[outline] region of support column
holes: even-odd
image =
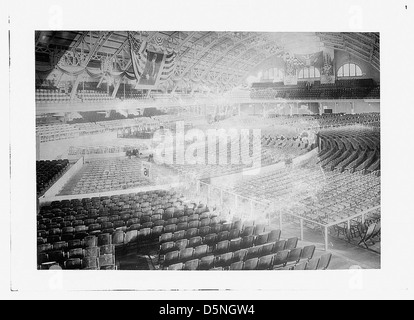
[[[252,200],[251,199],[250,206],[250,220],[253,220],[254,214],[254,204]]]
[[[304,221],[305,220],[301,219],[300,220],[301,236],[301,238],[300,236],[301,241],[304,241]]]
[[[329,242],[328,231],[328,227],[325,227],[325,251],[329,251]]]
[[[122,82],[122,79],[118,79],[120,80],[115,84],[114,90],[112,94],[112,99],[115,99],[116,96]]]
[[[80,83],[82,76],[80,75],[78,76],[77,76],[70,95],[70,99],[72,102],[75,98],[77,93],[78,87]]]
[[[283,218],[282,211],[279,211],[279,227],[280,231],[283,231]]]

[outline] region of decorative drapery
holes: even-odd
[[[52,71],[56,69],[65,74],[71,76],[76,77],[85,74],[94,79],[100,79],[103,77],[111,77],[117,80],[121,79],[125,77],[130,80],[136,80],[135,74],[124,71],[109,71],[103,72],[103,70],[96,69],[85,67],[78,67],[80,66],[72,67],[63,67],[56,65],[55,67],[47,66],[36,66],[36,73],[43,74],[48,74],[52,72]]]

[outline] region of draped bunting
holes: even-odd
[[[117,80],[121,79],[125,77],[130,80],[136,80],[135,75],[126,71],[122,71],[116,72],[117,71],[107,72],[102,72],[102,70],[80,67],[65,67],[65,68],[58,66],[52,67],[46,67],[36,66],[36,72],[40,74],[48,74],[52,72],[52,71],[56,69],[65,74],[71,76],[76,77],[85,74],[94,79],[100,79],[103,77],[111,77]]]

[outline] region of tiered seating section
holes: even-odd
[[[192,210],[188,209],[182,217],[178,218],[177,223],[165,227],[159,239],[159,246],[158,257],[152,257],[156,269],[171,270],[187,270],[191,271],[200,270],[286,270],[324,270],[328,268],[331,255],[324,257],[323,261],[319,259],[312,259],[315,251],[315,246],[311,245],[304,248],[297,248],[298,238],[293,238],[285,240],[280,240],[281,232],[277,230],[265,231],[265,225],[243,224],[239,221],[230,222],[221,221],[212,215],[193,213],[204,211],[196,207]]]
[[[71,139],[79,137],[80,133],[79,129],[71,125],[67,124],[52,124],[50,125],[42,125],[36,126],[36,134],[40,139],[41,143],[52,141],[62,140],[67,139]]]
[[[182,208],[182,200],[174,193],[162,191],[151,192],[107,197],[78,199],[59,202],[53,202],[48,206],[42,207],[38,216],[38,265],[40,269],[48,269],[57,265],[64,269],[87,269],[91,270],[104,269],[114,270],[116,268],[115,261],[115,250],[116,246],[139,242],[150,234],[158,235],[163,212],[169,208]]]
[[[58,267],[63,269],[112,270],[117,268],[116,256],[118,251],[123,251],[134,245],[139,250],[149,245],[158,247],[157,256],[151,258],[156,265],[156,269],[179,270],[260,270],[274,269],[323,270],[328,268],[332,255],[323,256],[319,259],[312,259],[315,251],[315,246],[297,248],[298,238],[280,240],[281,232],[277,230],[265,232],[265,226],[249,224],[243,226],[241,222],[226,223],[210,212],[205,206],[192,203],[172,192],[161,191],[97,198],[56,202],[41,208],[38,218],[38,269],[48,269]]]
[[[83,102],[99,102],[112,101],[113,99],[112,97],[108,95],[108,93],[100,91],[90,90],[79,90],[77,94],[78,99],[79,99]]]
[[[323,85],[319,81],[315,81],[310,88],[306,88],[306,82],[300,83],[296,86],[284,86],[283,83],[257,83],[253,85],[250,97],[253,99],[263,99],[267,100],[280,99],[305,100],[342,99],[379,99],[380,90],[378,85],[371,79],[364,79],[362,80],[341,80],[336,82],[335,84]]]
[[[380,128],[380,113],[367,113],[365,114],[336,114],[314,115],[305,115],[285,116],[269,115],[269,119],[265,121],[269,126],[273,126],[277,128],[277,132],[281,130],[280,126],[288,126],[294,128],[299,132],[312,129],[319,131],[321,129],[337,127],[361,125]]]
[[[70,166],[69,162],[66,158],[65,160],[41,161],[36,161],[36,168],[37,190],[37,195],[39,196],[45,192],[53,183],[57,181],[68,168]]]
[[[174,151],[174,164],[168,166],[181,174],[189,174],[202,179],[207,178],[221,176],[241,172],[246,169],[251,169],[254,164],[260,163],[262,167],[271,165],[287,159],[292,159],[309,151],[310,145],[298,139],[300,138],[279,140],[269,142],[268,136],[264,136],[261,141],[262,145],[261,155],[259,157],[255,156],[253,163],[249,165],[242,164],[241,159],[245,159],[250,153],[250,156],[252,151],[244,150],[240,147],[244,144],[240,142],[239,156],[240,156],[240,164],[232,164],[232,141],[228,139],[227,150],[221,151],[218,141],[216,145],[216,156],[215,154],[216,163],[211,164],[209,157],[209,153],[213,147],[208,147],[208,141],[206,141],[205,158],[205,164],[183,164],[185,165],[176,164],[176,154]],[[227,164],[220,164],[218,160],[223,158],[227,159]],[[248,143],[250,150],[253,150],[253,142],[251,138]],[[239,139],[243,139],[243,137],[239,137]]]
[[[349,169],[351,172],[360,171],[367,173],[379,172],[380,168],[380,132],[357,128],[351,129],[339,129],[322,131],[319,134],[322,143],[319,155],[319,164],[324,168],[330,170],[336,169],[342,172]]]
[[[326,225],[350,217],[374,207],[380,205],[380,177],[374,174],[363,175],[361,171],[357,173],[333,171],[323,171],[316,164],[317,158],[302,167],[298,167],[256,177],[238,184],[232,191],[237,194],[259,200],[266,200],[283,204],[285,210],[292,214],[303,217],[321,224]]]
[[[36,89],[36,102],[47,103],[66,103],[70,101],[70,95],[66,93],[61,92],[57,89]]]
[[[134,158],[130,159],[126,158],[108,158],[110,159],[92,160],[86,164],[76,176],[64,186],[61,195],[82,194],[87,194],[112,191],[117,190],[129,189],[151,185],[151,182],[141,174],[141,160]]]

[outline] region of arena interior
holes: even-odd
[[[364,269],[381,269],[380,50],[379,33],[299,33],[143,31],[36,31],[35,36],[36,80],[36,164],[38,208],[37,223],[38,269],[113,270],[275,270],[342,270],[357,266]]]

